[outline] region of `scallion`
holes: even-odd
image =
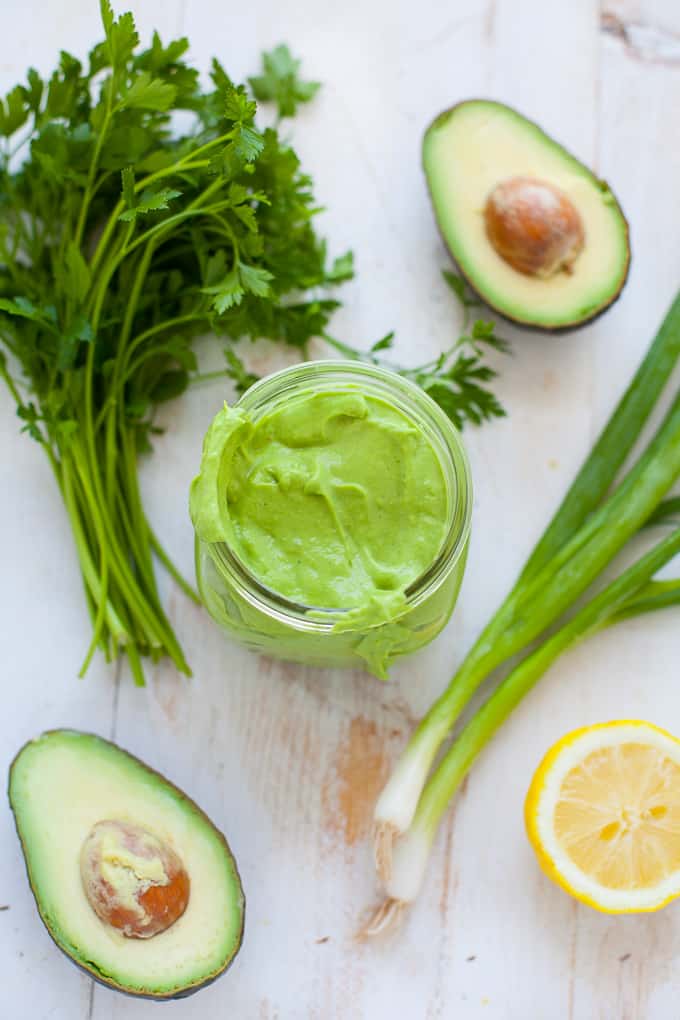
[[[677,529],[641,558],[587,604],[567,623],[511,671],[463,729],[441,761],[422,792],[415,815],[408,830],[393,846],[390,874],[384,882],[388,898],[382,905],[366,930],[366,934],[373,935],[392,925],[398,918],[403,908],[416,898],[423,880],[432,844],[443,815],[475,759],[521,700],[535,685],[557,658],[566,650],[599,630],[634,615],[680,603],[680,581],[655,582],[663,587],[663,596],[656,600],[644,598],[638,602],[640,592],[648,589],[653,575],[680,551],[680,529]]]

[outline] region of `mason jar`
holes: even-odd
[[[353,625],[351,610],[302,605],[267,587],[253,575],[226,542],[206,542],[196,537],[196,573],[202,600],[212,617],[228,635],[255,652],[305,664],[326,667],[363,667],[384,680],[391,662],[426,645],[442,630],[452,614],[462,582],[469,542],[472,499],[471,472],[459,432],[441,409],[422,389],[395,373],[372,365],[347,360],[306,362],[283,370],[254,383],[236,404],[253,423],[293,397],[310,392],[354,391],[391,405],[426,436],[440,463],[447,493],[447,520],[440,549],[426,570],[405,589],[403,604],[394,619]]]

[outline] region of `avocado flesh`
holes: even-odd
[[[162,999],[187,995],[212,981],[227,968],[241,945],[244,918],[244,897],[236,865],[224,837],[196,805],[168,781],[120,748],[94,735],[62,730],[47,733],[22,748],[10,770],[9,794],[32,888],[41,917],[54,941],[73,961],[106,985],[136,995]],[[145,940],[127,938],[99,919],[84,895],[80,872],[80,849],[93,824],[105,818],[137,822],[169,844],[179,855],[190,877],[190,898],[184,914],[167,930]]]
[[[504,104],[482,100],[472,100],[461,103],[437,117],[424,135],[423,163],[437,222],[447,247],[473,289],[494,309],[512,321],[544,329],[563,329],[583,324],[604,310],[618,297],[627,277],[630,255],[627,222],[610,188],[535,124]],[[551,183],[567,195],[579,213],[585,230],[585,246],[574,262],[572,273],[560,272],[547,279],[528,276],[511,267],[494,249],[486,234],[483,211],[489,195],[499,182],[514,177],[528,177]]]

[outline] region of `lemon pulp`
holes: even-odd
[[[656,748],[633,742],[603,748],[593,752],[569,771],[562,784],[555,810],[554,825],[557,838],[577,867],[606,887],[614,889],[650,888],[680,868],[680,766],[666,757]]]

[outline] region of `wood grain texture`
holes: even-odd
[[[438,274],[448,260],[435,231],[420,168],[420,133],[438,111],[462,98],[484,94],[516,104],[611,181],[631,220],[635,253],[630,283],[620,303],[602,320],[572,336],[547,339],[507,327],[516,355],[502,361],[501,395],[510,417],[466,436],[476,484],[473,544],[459,608],[445,633],[381,684],[360,673],[310,670],[255,657],[231,644],[163,578],[163,596],[195,672],[190,682],[160,663],[143,691],[98,662],[84,683],[75,679],[88,630],[65,517],[40,452],[22,435],[6,394],[0,395],[4,652],[8,697],[0,722],[5,762],[29,735],[65,723],[109,734],[186,789],[226,832],[242,871],[248,904],[245,945],[229,976],[191,999],[162,1006],[170,1017],[252,1020],[483,1020],[669,1020],[678,1015],[680,910],[672,907],[650,918],[605,918],[574,904],[539,873],[522,830],[522,801],[532,771],[548,745],[570,727],[618,716],[643,717],[680,732],[678,621],[670,616],[630,623],[567,656],[526,701],[480,760],[442,828],[423,896],[398,938],[365,946],[353,938],[362,914],[376,896],[367,836],[373,799],[415,720],[445,683],[462,654],[507,589],[648,343],[680,279],[677,194],[680,156],[675,127],[680,100],[680,10],[674,0],[484,0],[375,3],[255,0],[237,7],[212,0],[137,0],[141,32],[188,33],[195,62],[204,70],[214,52],[238,79],[254,70],[259,49],[286,39],[325,88],[294,125],[295,141],[328,209],[321,219],[335,251],[355,248],[359,274],[334,325],[336,333],[367,343],[396,326],[398,355],[413,362],[445,348],[459,328],[459,314]],[[92,986],[54,950],[32,907],[8,813],[0,821],[0,904],[0,972],[7,1015],[16,1020],[141,1020],[153,1007]],[[157,529],[186,574],[192,574],[193,545],[185,501],[206,426],[228,392],[216,385],[195,390],[165,412],[166,432],[142,472],[145,497]],[[0,41],[0,87],[10,86],[30,62],[46,70],[60,45],[82,53],[99,32],[92,0],[65,0],[58,6],[26,0],[12,8],[12,38]],[[260,371],[280,365],[284,356],[259,343],[249,353]],[[215,355],[208,339],[201,350],[207,364]]]

